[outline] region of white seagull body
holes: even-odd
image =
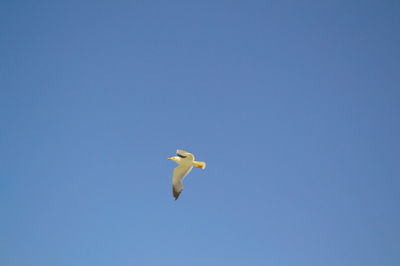
[[[200,162],[194,161],[194,157],[191,153],[181,150],[177,150],[177,156],[169,158],[168,159],[168,160],[172,160],[179,164],[179,166],[174,169],[172,185],[173,195],[175,200],[177,200],[179,196],[183,189],[183,185],[182,182],[183,180],[191,170],[192,170],[193,166],[201,169],[205,169],[206,165],[205,162]]]

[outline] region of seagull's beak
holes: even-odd
[[[173,158],[171,157],[169,158],[167,159],[169,160],[173,160]]]

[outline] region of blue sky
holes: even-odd
[[[400,193],[400,104],[400,5],[398,1],[288,1],[281,1],[18,1],[1,1],[0,10],[0,265],[10,265],[353,265],[400,265]],[[193,152],[198,160],[208,162],[205,170],[194,169],[185,180],[183,193],[176,202],[172,197],[171,180],[174,163],[167,160],[179,148]]]

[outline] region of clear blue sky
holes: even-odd
[[[340,265],[400,265],[400,85],[400,5],[398,1],[82,1],[0,1],[0,265],[14,266],[73,265]],[[185,180],[183,192],[177,202],[172,198],[171,177],[175,164],[167,159],[179,148],[195,153],[196,159],[208,162],[205,170],[194,169]]]

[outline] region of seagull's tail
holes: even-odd
[[[207,163],[203,162],[194,161],[193,164],[194,166],[201,169],[205,169],[206,165],[206,164]]]

